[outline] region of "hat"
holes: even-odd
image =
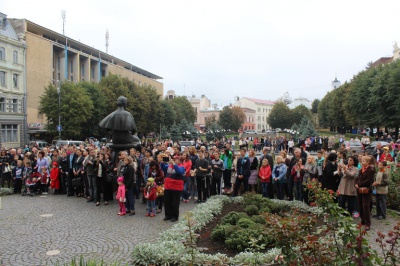
[[[147,182],[150,182],[150,185],[153,185],[154,181],[154,178],[149,178],[148,177]]]
[[[124,181],[124,177],[123,176],[119,176],[121,177],[118,177],[117,182],[123,182]]]
[[[389,147],[386,146],[382,148],[385,150],[389,150]]]

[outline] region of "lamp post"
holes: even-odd
[[[59,140],[61,140],[61,123],[60,106],[61,95],[60,90],[60,82],[61,81],[57,80],[57,85],[58,101],[58,124],[57,129],[59,132]]]

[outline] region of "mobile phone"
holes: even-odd
[[[169,157],[163,157],[163,162],[169,162],[170,158],[169,160]]]

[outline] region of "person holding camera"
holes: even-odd
[[[340,183],[338,188],[339,194],[339,206],[345,209],[347,201],[347,209],[349,213],[353,215],[353,217],[357,218],[359,216],[357,210],[357,190],[355,189],[354,182],[355,178],[359,175],[358,164],[358,158],[355,156],[350,156],[347,161],[347,165],[345,164],[338,164],[338,172],[341,177]]]
[[[164,198],[165,216],[163,220],[166,221],[176,222],[179,218],[179,213],[180,199],[183,189],[185,176],[185,169],[182,163],[182,158],[179,156],[175,156],[173,160],[170,160],[169,164],[161,164],[162,167],[167,173],[164,180]]]

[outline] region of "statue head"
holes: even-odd
[[[127,104],[127,98],[123,96],[120,96],[117,100],[117,106],[120,107],[126,108]]]

